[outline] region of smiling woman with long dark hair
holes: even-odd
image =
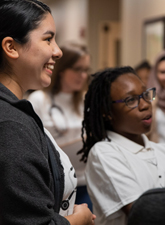
[[[75,171],[68,157],[58,146],[48,131],[44,128],[40,119],[34,111],[30,102],[22,98],[27,90],[44,88],[49,86],[51,82],[52,72],[55,63],[57,59],[61,58],[62,53],[55,40],[56,27],[49,7],[40,1],[34,0],[0,0],[0,41],[1,45],[0,50],[0,225],[42,225],[70,225],[78,224],[85,225],[93,225],[95,217],[88,208],[86,204],[74,205],[75,200],[77,180],[75,176]]]

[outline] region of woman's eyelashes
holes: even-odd
[[[54,39],[53,38],[55,39],[55,36],[52,34],[48,34],[50,35],[46,37],[45,40],[46,41],[49,43],[52,43],[50,42]]]
[[[53,37],[52,36],[45,39],[48,43],[51,43],[51,41]]]

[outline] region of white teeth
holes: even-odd
[[[54,65],[52,65],[48,64],[47,67],[48,69],[53,70],[54,69]]]

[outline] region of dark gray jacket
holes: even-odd
[[[49,157],[46,139],[43,129],[43,126],[41,121],[34,111],[30,102],[26,100],[18,100],[18,98],[4,86],[0,82],[0,225],[51,225],[67,225],[70,223],[66,219],[58,214],[60,203],[54,208],[56,201],[54,193],[54,182],[49,161]],[[60,163],[57,152],[53,149],[60,177],[60,182],[61,186],[57,189],[60,194],[60,199],[62,199],[64,184],[64,178],[63,169]]]

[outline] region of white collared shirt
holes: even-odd
[[[75,201],[76,195],[77,179],[75,176],[75,171],[68,157],[57,144],[50,133],[45,127],[44,130],[47,135],[50,139],[58,152],[59,152],[60,156],[61,163],[63,167],[64,171],[64,186],[63,201],[67,202],[68,208],[67,206],[65,210],[63,210],[61,206],[59,214],[63,216],[67,216],[73,214],[73,212]]]
[[[108,132],[108,135],[112,142],[102,141],[95,144],[90,151],[88,158],[86,169],[86,177],[89,194],[93,203],[93,210],[97,217],[95,225],[126,225],[126,217],[121,208],[126,205],[133,202],[145,191],[152,188],[165,186],[165,144],[157,144],[149,141],[146,135],[141,135],[144,141],[145,147],[142,146],[114,132]]]

